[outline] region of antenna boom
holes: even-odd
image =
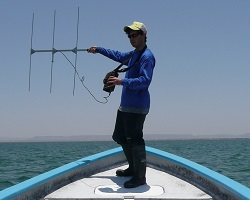
[[[49,50],[35,50],[31,48],[31,55],[38,52],[50,52],[54,53],[61,52],[71,52],[75,53],[79,51],[88,51],[88,49],[76,49],[78,48],[70,49],[54,49],[56,48]]]

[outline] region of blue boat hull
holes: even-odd
[[[70,183],[85,177],[89,177],[94,174],[125,164],[126,160],[121,148],[117,148],[80,159],[30,179],[1,191],[0,192],[0,200],[32,200],[41,199],[56,190]],[[209,169],[203,166],[186,159],[177,156],[151,147],[147,147],[147,165],[155,169],[166,172],[190,183],[210,195],[213,199],[224,200],[234,199],[243,200],[250,200],[250,189],[231,179]]]

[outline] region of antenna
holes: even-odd
[[[52,45],[52,49],[44,50],[37,50],[33,49],[33,39],[34,21],[34,14],[33,12],[32,21],[31,40],[30,60],[29,73],[29,92],[31,89],[31,82],[32,60],[31,58],[34,53],[43,53],[50,52],[52,53],[51,64],[50,84],[50,94],[52,91],[53,75],[53,71],[54,57],[55,53],[60,52],[71,52],[75,53],[75,62],[73,67],[75,68],[74,75],[73,92],[73,96],[75,92],[75,81],[77,73],[76,69],[77,61],[77,52],[80,51],[86,51],[89,49],[78,49],[78,40],[79,22],[79,8],[78,6],[77,24],[76,43],[76,47],[72,49],[55,49],[54,45],[55,41],[55,31],[56,15],[56,11],[54,11],[54,17],[53,30]]]
[[[51,64],[51,74],[50,89],[50,94],[52,91],[52,84],[53,74],[53,70],[54,56],[55,53],[56,52],[52,51],[52,55]],[[53,30],[53,34],[52,45],[52,49],[53,51],[54,50],[54,43],[55,29],[55,25],[56,11],[54,11],[54,17]]]
[[[34,19],[34,12],[33,14],[32,21],[31,40],[30,58],[29,75],[29,92],[31,89],[31,72],[32,60],[31,58],[34,53],[43,53],[50,52],[52,57],[51,58],[51,63],[50,82],[50,94],[52,91],[53,75],[53,71],[54,57],[55,53],[60,52],[66,59],[74,69],[74,73],[73,92],[73,96],[75,92],[75,81],[76,77],[78,77],[82,84],[82,85],[89,93],[94,99],[96,101],[100,103],[104,104],[108,102],[108,98],[110,95],[110,94],[106,97],[102,97],[106,100],[105,101],[101,101],[96,98],[92,93],[85,85],[83,82],[84,81],[84,77],[81,78],[78,72],[76,67],[77,65],[77,52],[82,51],[88,51],[88,49],[78,49],[78,42],[79,22],[79,8],[78,6],[77,23],[76,40],[76,44],[75,48],[71,49],[55,49],[54,45],[55,41],[55,31],[56,15],[56,11],[54,11],[54,17],[53,30],[52,45],[52,49],[46,50],[37,50],[33,49],[33,39]],[[75,60],[74,64],[71,62],[63,52],[71,52],[75,53]]]
[[[75,87],[75,82],[77,71],[76,64],[77,66],[77,52],[76,50],[75,53],[75,65],[74,78],[73,91],[73,95],[74,97]],[[76,48],[75,48],[77,51],[78,44],[78,39],[79,25],[79,6],[78,9],[77,22],[77,26],[76,41]]]
[[[31,55],[33,54],[32,51],[33,36],[33,31],[34,17],[34,12],[32,18],[32,23],[31,38],[31,45],[30,60],[29,75],[29,92],[30,90],[31,76]]]

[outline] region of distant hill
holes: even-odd
[[[67,142],[74,141],[112,141],[112,135],[78,135],[74,136],[39,136],[28,138],[1,138],[0,136],[0,142],[64,142],[69,141]],[[245,133],[247,134],[237,135],[228,135],[224,134],[216,135],[202,135],[182,134],[145,134],[144,137],[147,140],[175,140],[182,139],[180,140],[189,139],[227,139],[246,138],[250,139],[250,133]]]
[[[249,138],[250,140],[250,133],[245,133],[247,134],[237,135],[222,134],[214,135],[201,135],[183,134],[155,134],[145,135],[145,139],[153,140],[162,139],[160,140],[169,139],[226,139]]]

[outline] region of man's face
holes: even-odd
[[[128,34],[128,36],[130,40],[131,45],[136,48],[140,48],[142,47],[143,49],[144,45],[145,38],[144,34],[141,34],[143,35],[139,34],[139,31],[135,31],[131,30]]]

